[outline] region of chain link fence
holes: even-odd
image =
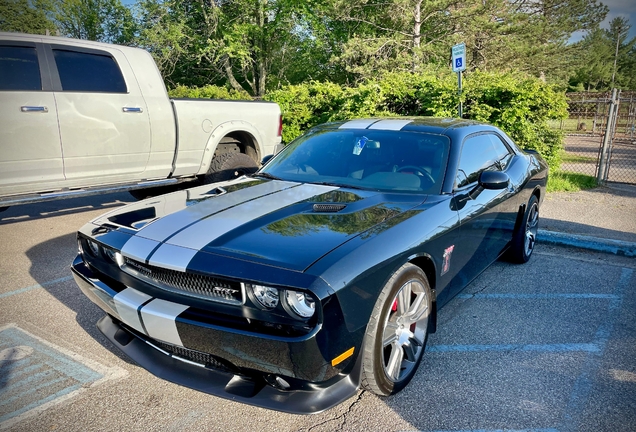
[[[551,125],[565,132],[565,152],[563,156],[562,170],[585,174],[596,177],[602,182],[615,182],[636,184],[636,92],[616,92],[613,99],[612,92],[606,93],[568,93],[569,115],[567,119],[555,122]]]

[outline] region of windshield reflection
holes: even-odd
[[[419,193],[439,193],[448,156],[449,140],[446,136],[417,132],[362,129],[317,129],[292,142],[269,162],[260,172],[285,180],[312,183],[325,183],[334,185],[380,191]]]

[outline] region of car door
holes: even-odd
[[[0,43],[0,195],[5,195],[44,190],[51,187],[51,183],[64,181],[62,154],[54,95],[51,88],[43,45],[35,42],[5,40]]]
[[[64,158],[65,175],[68,180],[83,179],[83,185],[97,184],[118,181],[135,180],[145,169],[149,159],[151,142],[150,125],[147,106],[132,70],[123,53],[115,49],[107,51],[64,45],[51,45],[50,49],[56,66],[55,92]]]
[[[453,193],[454,205],[458,212],[460,221],[459,240],[454,249],[454,258],[458,271],[452,284],[455,289],[461,289],[482,271],[487,266],[501,255],[511,238],[517,215],[518,204],[512,187],[499,190],[491,190],[480,188],[478,182],[480,174],[486,170],[506,172],[514,154],[495,133],[482,133],[469,136],[463,142],[455,189]]]

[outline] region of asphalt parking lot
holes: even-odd
[[[85,222],[111,208],[132,201],[126,193],[11,208],[0,214],[0,413],[0,428],[18,431],[62,430],[67,431],[114,430],[209,431],[501,431],[635,431],[636,423],[636,259],[540,244],[529,264],[519,266],[498,261],[440,312],[438,332],[430,337],[425,357],[413,382],[400,394],[383,400],[365,391],[325,413],[308,416],[294,416],[234,403],[159,380],[116,353],[94,325],[103,313],[81,294],[70,275],[69,266],[76,253],[75,231]]]

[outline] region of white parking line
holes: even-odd
[[[0,294],[0,299],[19,294],[33,290],[42,288],[59,283],[68,281],[73,279],[71,275],[64,277],[45,282],[41,284],[38,284],[16,290]]]

